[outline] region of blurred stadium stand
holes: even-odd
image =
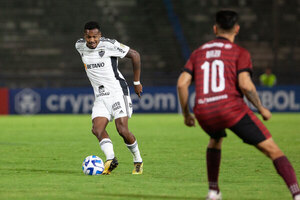
[[[0,0],[0,86],[12,88],[33,87],[81,87],[90,86],[80,59],[74,46],[76,41],[82,36],[84,23],[91,20],[99,21],[102,30],[103,36],[116,39],[121,42],[140,52],[142,60],[142,81],[145,86],[170,85],[175,85],[185,61],[171,23],[166,8],[165,1],[160,0],[43,0]],[[300,70],[300,0],[262,0],[258,1],[240,0],[173,0],[173,7],[181,25],[183,33],[190,49],[193,50],[205,41],[213,39],[212,28],[214,12],[222,8],[232,8],[240,13],[241,32],[237,39],[237,43],[248,49],[252,55],[255,73],[254,80],[258,84],[258,76],[263,72],[265,67],[269,66],[277,76],[279,84],[299,84]],[[130,83],[132,79],[132,69],[130,61],[123,58],[120,62],[120,70]]]

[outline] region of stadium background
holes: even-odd
[[[208,137],[199,127],[191,129],[183,125],[183,118],[178,114],[134,114],[129,123],[130,129],[138,139],[139,145],[145,165],[143,176],[131,176],[132,157],[117,132],[114,123],[109,123],[108,128],[120,165],[111,176],[92,177],[84,176],[81,169],[82,162],[85,157],[93,154],[105,158],[99,147],[98,142],[91,133],[91,124],[90,115],[75,115],[75,113],[90,113],[93,100],[92,90],[74,44],[82,34],[84,23],[89,20],[98,20],[105,36],[116,39],[139,51],[142,59],[142,82],[145,87],[141,100],[132,94],[134,112],[176,112],[178,108],[175,84],[188,53],[204,42],[214,37],[211,31],[214,13],[221,8],[234,8],[241,14],[241,32],[236,41],[251,52],[254,65],[254,81],[258,86],[258,77],[267,65],[272,68],[278,79],[278,86],[270,89],[258,87],[263,102],[273,111],[290,111],[299,113],[273,113],[272,120],[264,122],[272,134],[274,139],[292,163],[299,180],[300,170],[299,148],[300,96],[300,67],[299,22],[300,0],[123,0],[0,0],[0,171],[0,200],[35,200],[102,199],[127,200],[150,199],[154,200],[169,199],[204,200],[207,193],[207,186],[205,154]],[[244,143],[236,136],[229,131],[222,150],[222,158],[220,184],[224,199],[237,200],[243,199],[252,200],[280,200],[291,199],[288,189],[276,172],[270,161],[252,147]],[[132,68],[129,60],[122,59],[120,63],[120,69],[125,76],[130,86],[132,86]],[[39,115],[1,115],[2,114],[32,114],[43,113]],[[65,115],[44,113],[74,113]]]
[[[142,75],[141,80],[145,88],[166,86],[174,87],[183,66],[191,51],[204,42],[213,38],[212,27],[214,20],[214,13],[221,8],[230,8],[239,12],[240,16],[241,31],[237,38],[236,42],[249,50],[252,55],[254,70],[253,80],[258,85],[258,76],[269,66],[277,76],[279,86],[285,85],[284,90],[289,94],[289,87],[297,85],[294,90],[294,103],[297,107],[296,111],[300,111],[299,105],[300,99],[299,95],[300,59],[300,25],[299,21],[300,7],[300,0],[262,0],[258,1],[242,0],[151,0],[65,0],[61,1],[57,0],[0,0],[0,87],[5,88],[1,95],[6,94],[10,97],[9,101],[1,98],[1,102],[14,101],[10,96],[25,88],[51,89],[68,88],[90,88],[90,84],[87,78],[80,58],[74,47],[76,40],[82,36],[84,23],[90,20],[98,20],[104,37],[114,38],[140,52],[142,61]],[[119,68],[130,84],[132,79],[132,70],[131,63],[125,59],[121,59]],[[278,97],[281,102],[286,97]]]

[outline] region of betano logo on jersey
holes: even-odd
[[[99,63],[89,64],[84,64],[86,70],[87,69],[91,69],[100,68],[105,66],[105,63],[103,62]]]

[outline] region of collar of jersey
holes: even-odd
[[[216,39],[220,39],[230,41],[228,39],[224,37],[219,36],[217,37],[216,38]]]

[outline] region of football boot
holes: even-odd
[[[208,194],[206,198],[206,200],[222,200],[222,197],[221,192],[218,192],[214,190],[209,190]]]
[[[104,175],[108,175],[112,173],[110,172],[113,171],[118,165],[118,161],[116,157],[112,158],[114,159],[106,160],[106,162],[104,164],[104,170],[102,174]]]
[[[134,168],[132,172],[132,174],[142,174],[143,172],[143,162],[134,162]]]

